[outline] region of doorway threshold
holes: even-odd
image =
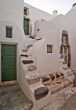
[[[0,82],[0,87],[5,86],[11,86],[17,84],[18,84],[17,80],[14,80],[10,81]]]

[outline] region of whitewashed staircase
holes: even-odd
[[[34,57],[33,56],[32,50],[34,45],[35,47],[35,43],[40,41],[42,39],[37,39],[34,44],[27,45],[27,48],[22,50],[22,52],[20,56],[20,63],[21,61],[20,66],[21,70],[19,76],[19,82],[20,86],[25,94],[29,99],[33,101],[34,106],[32,110],[56,110],[58,110],[53,108],[51,109],[51,108],[54,104],[53,102],[55,101],[57,105],[55,106],[58,106],[56,97],[60,97],[59,96],[58,94],[62,94],[62,97],[64,93],[65,96],[65,92],[72,86],[69,86],[70,83],[68,82],[70,79],[71,83],[71,85],[74,77],[73,76],[74,75],[70,74],[69,73],[69,77],[68,75],[65,75],[66,77],[66,78],[63,82],[59,83],[61,82],[57,82],[60,80],[56,78],[56,75],[55,77],[56,81],[55,79],[53,84],[52,82],[53,85],[48,86],[50,85],[45,86],[41,81],[42,81],[42,77],[39,76],[37,69],[36,61]],[[37,101],[35,97],[35,94],[34,93],[37,88],[41,88],[39,87],[47,87],[49,90],[49,92],[47,96]],[[63,100],[63,96],[62,98],[61,96],[61,101]],[[67,74],[68,72],[71,73],[67,70],[66,71]],[[65,70],[64,69],[64,74],[65,74]],[[70,77],[71,75],[72,75],[72,77]],[[53,103],[53,105],[50,104]],[[62,104],[58,105],[61,106],[61,105]],[[51,107],[50,108],[50,109],[47,108]],[[67,79],[69,80],[66,80]]]

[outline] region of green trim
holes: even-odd
[[[29,35],[29,19],[24,18],[24,33],[27,35]]]
[[[17,53],[16,55],[17,49],[16,45],[2,44],[1,47],[1,73],[2,79],[1,77],[2,81],[7,81],[16,80],[16,57]]]

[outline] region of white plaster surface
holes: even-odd
[[[76,70],[76,58],[75,60],[76,52],[76,12],[75,8],[69,11],[65,16],[61,15],[57,16],[56,17],[52,19],[52,16],[47,14],[32,7],[26,4],[24,5],[24,1],[20,0],[16,0],[15,2],[16,2],[14,5],[14,1],[10,0],[4,0],[0,1],[0,11],[1,15],[0,16],[0,44],[4,43],[13,44],[18,44],[19,51],[17,53],[18,57],[17,61],[18,67],[18,72],[17,77],[20,86],[27,97],[34,102],[35,106],[34,110],[38,110],[44,107],[43,110],[56,110],[56,107],[60,107],[64,102],[65,100],[69,98],[75,89],[71,90],[72,87],[68,86],[66,89],[60,90],[60,92],[56,92],[56,95],[52,96],[51,91],[51,87],[48,87],[50,92],[49,93],[46,97],[38,101],[35,100],[34,94],[34,90],[39,87],[42,86],[43,86],[41,82],[37,83],[34,84],[30,86],[27,81],[27,76],[31,76],[31,78],[35,76],[35,75],[42,76],[59,71],[60,66],[59,63],[59,59],[60,53],[59,55],[60,49],[61,39],[62,35],[62,31],[65,30],[68,32],[70,45],[71,47],[71,56],[72,60],[71,65],[71,69],[72,69]],[[31,22],[33,27],[33,35],[34,33],[34,24],[36,21],[37,20],[44,19],[48,21],[45,21],[37,21],[36,29],[40,28],[39,29],[39,32],[36,32],[35,34],[37,34],[36,38],[42,38],[42,39],[38,41],[34,41],[27,38],[25,40],[25,36],[23,30],[23,12],[24,6],[28,7],[29,7],[29,17],[31,18]],[[21,61],[24,59],[19,58],[19,54],[20,55],[22,50],[25,46],[26,45],[32,43],[33,43],[33,47],[32,47],[24,54],[28,54],[32,56],[26,59],[33,59],[34,61],[34,63],[37,67],[37,71],[31,72],[27,72],[27,66],[23,65]],[[6,38],[6,35],[5,26],[12,26],[13,28],[13,37],[11,38]],[[47,44],[52,44],[53,46],[53,52],[51,53],[47,53]],[[65,84],[63,83],[59,86],[56,85],[52,87],[53,92],[56,88],[59,89],[63,86],[69,85],[68,84],[66,81]],[[65,75],[66,73],[66,78],[71,81],[72,84],[74,76],[68,76],[67,78],[67,71],[64,71]],[[0,59],[1,57],[1,44],[0,46]],[[0,81],[1,79],[1,71],[0,73]],[[1,69],[1,64],[0,65],[0,71]],[[67,94],[67,98],[65,97]],[[52,102],[56,101],[55,102],[55,103]],[[47,20],[51,20],[49,21]],[[1,58],[0,61],[1,62]],[[28,44],[25,44],[26,43]]]
[[[63,16],[64,15],[59,15],[47,22],[45,21],[41,21],[43,22],[39,21],[37,23],[37,28],[41,29],[37,32],[37,38],[41,38],[45,40],[44,41],[44,42],[49,42],[51,44],[52,42],[56,43],[53,45],[55,45],[59,48],[57,49],[56,47],[56,49],[59,55],[60,51],[60,48],[62,35],[62,31],[65,30],[68,32],[69,41],[70,45],[71,55],[71,68],[74,70],[76,70],[76,58],[75,60],[76,50],[75,46],[76,42],[76,36],[75,38],[76,34],[75,30],[76,28],[76,20],[73,19],[76,19],[76,15],[75,12],[76,14],[76,9],[74,8],[75,9],[71,9],[67,14]],[[38,54],[41,56],[39,53],[43,52],[42,53],[42,57],[44,57],[45,54],[43,54],[45,50],[46,47],[43,47],[43,45],[45,45],[45,43],[43,43],[43,41],[43,40],[39,42],[38,50],[39,49],[41,49],[41,45],[42,45],[43,49],[41,50],[40,51]],[[57,55],[56,51],[55,50],[55,55]],[[47,57],[47,55],[45,59],[49,58]],[[54,39],[55,36],[56,42]],[[51,41],[49,40],[50,38],[51,40]],[[47,61],[50,62],[50,61],[51,60]],[[48,63],[47,63],[48,65],[50,64]],[[45,61],[44,59],[43,62]],[[45,38],[46,36],[46,40]],[[53,59],[54,61],[54,58]],[[58,62],[58,59],[57,60]],[[53,61],[52,62],[53,64]]]
[[[32,36],[34,33],[34,25],[37,20],[41,20],[41,19],[49,21],[47,20],[50,20],[52,17],[52,15],[43,11],[36,8],[27,4],[26,2],[24,5],[24,6],[28,8],[29,8],[29,16],[28,17],[30,18],[32,26]]]
[[[19,56],[22,50],[22,47],[25,47],[25,39],[26,41],[23,29],[23,16],[24,4],[24,0],[15,0],[15,2],[11,0],[1,0],[0,3],[0,82],[1,80],[1,44],[14,44],[18,45],[17,56],[17,61],[19,61]],[[12,38],[6,38],[6,26],[11,26],[12,28]],[[17,62],[17,72],[18,70],[18,63],[20,62]]]
[[[15,2],[12,0],[0,0],[0,21],[10,21],[16,24],[17,26],[18,24],[18,27],[22,29],[23,27],[23,13],[24,7],[23,9],[24,5],[24,0],[15,0]]]

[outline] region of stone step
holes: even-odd
[[[38,38],[35,40],[42,40],[42,38]]]
[[[28,36],[32,39],[35,39],[35,36]]]
[[[23,60],[22,63],[25,64],[31,64],[35,62],[32,60]]]
[[[28,57],[28,55],[22,54],[19,56],[24,57]]]
[[[27,52],[28,50],[29,49],[25,50],[22,50],[22,52]]]
[[[29,85],[31,85],[35,83],[40,82],[40,78],[38,77],[36,78],[30,78],[32,79],[27,78],[27,81]]]
[[[27,49],[34,46],[32,45],[34,44],[29,44],[31,45],[27,45]]]
[[[30,65],[27,69],[28,71],[32,71],[37,70],[37,67],[34,65]]]
[[[14,80],[10,81],[0,82],[0,87],[8,86],[12,86],[13,85],[18,84],[17,80]]]

